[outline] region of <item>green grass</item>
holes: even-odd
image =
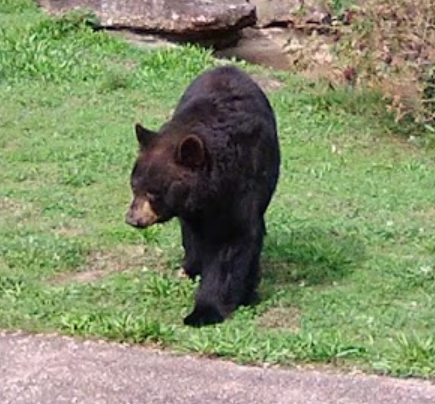
[[[312,83],[294,76],[243,65],[250,73],[283,81],[283,88],[269,93],[278,118],[282,151],[282,173],[277,193],[268,213],[268,235],[263,255],[262,302],[254,308],[242,308],[224,324],[198,329],[184,327],[181,320],[192,308],[195,285],[175,276],[183,253],[176,221],[140,232],[124,225],[124,216],[130,201],[129,176],[137,149],[132,125],[138,120],[155,129],[167,119],[187,84],[202,70],[218,63],[206,52],[192,47],[148,52],[135,49],[101,32],[92,32],[86,16],[74,15],[60,21],[48,21],[30,1],[0,1],[0,328],[34,331],[59,331],[69,334],[103,337],[138,343],[154,342],[177,350],[230,358],[245,363],[327,363],[342,367],[355,366],[368,371],[405,376],[435,377],[435,200],[434,151],[421,146],[425,138],[408,127],[395,125],[385,113],[378,95],[342,89],[333,91],[320,83]]]

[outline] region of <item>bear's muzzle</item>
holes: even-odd
[[[152,208],[150,203],[146,197],[135,197],[126,216],[126,223],[134,227],[139,228],[145,228],[150,226],[157,222],[159,218]]]

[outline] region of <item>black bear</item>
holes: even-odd
[[[136,124],[136,134],[139,145],[139,153],[131,175],[131,186],[134,198],[126,218],[127,223],[135,227],[143,228],[178,217],[181,225],[182,241],[185,252],[183,269],[190,278],[201,276],[194,311],[183,320],[186,325],[199,326],[221,322],[239,306],[252,303],[256,296],[256,290],[259,280],[259,259],[266,230],[264,216],[276,187],[279,175],[280,155],[275,116],[268,99],[258,85],[244,72],[233,66],[223,66],[207,71],[196,78],[187,89],[179,102],[171,119],[156,132],[144,128],[140,124]]]

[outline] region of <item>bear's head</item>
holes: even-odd
[[[135,130],[140,149],[131,176],[131,186],[134,198],[126,217],[126,222],[134,227],[145,228],[156,223],[162,223],[182,214],[191,203],[192,195],[197,188],[198,178],[206,162],[206,154],[204,144],[200,137],[190,134],[179,134],[172,131],[159,133],[146,129],[137,123]]]

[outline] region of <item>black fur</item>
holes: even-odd
[[[259,260],[265,233],[264,215],[275,190],[279,174],[280,157],[275,118],[273,111],[265,95],[255,82],[245,73],[234,67],[226,66],[206,72],[195,79],[183,95],[171,119],[156,134],[148,131],[144,136],[140,136],[141,150],[132,174],[132,186],[135,197],[148,194],[153,208],[163,222],[177,216],[180,221],[185,255],[183,266],[187,274],[192,278],[201,275],[194,311],[184,319],[185,324],[197,326],[221,322],[240,305],[249,304],[256,298],[256,290],[259,280]],[[186,138],[193,134],[194,138],[182,143]]]

